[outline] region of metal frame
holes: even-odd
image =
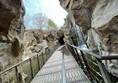
[[[62,83],[67,83],[66,76],[65,66],[64,59],[64,51],[62,51]]]
[[[102,77],[105,83],[112,83],[109,75],[106,69],[104,63],[103,65],[102,60],[117,60],[118,59],[118,55],[113,55],[115,56],[111,55],[113,56],[101,56],[96,54],[89,51],[82,50],[82,49],[73,45],[67,44],[67,46],[69,50],[72,54],[75,58],[77,62],[78,61],[79,61],[82,69],[85,70],[85,71],[87,75],[91,80],[93,83],[97,83],[97,82],[95,79],[94,81],[95,75],[92,75],[91,72],[92,69],[90,68],[92,68],[91,65],[88,64],[87,57],[85,54],[89,54],[90,56],[94,57],[100,70],[101,74]],[[81,51],[80,52],[79,54],[77,53],[77,56],[80,58],[76,58],[75,55],[76,57],[76,53],[72,53],[74,52],[77,52],[77,50]],[[76,50],[76,51],[72,51],[75,50]]]
[[[114,55],[110,56],[111,55],[107,56],[101,56],[96,54],[89,51],[86,51],[80,48],[73,45],[67,44],[71,46],[72,46],[72,47],[82,51],[88,54],[89,54],[94,57],[101,60],[114,60],[118,59],[118,55]]]

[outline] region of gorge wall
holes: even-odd
[[[64,34],[67,37],[64,39],[68,41],[65,42],[73,43],[69,41],[67,39],[71,40],[70,37],[71,36],[76,34],[69,34],[72,33],[76,33],[73,30],[75,24],[82,28],[83,33],[84,32],[87,44],[91,50],[96,49],[98,50],[100,55],[103,56],[103,55],[116,54],[118,53],[118,0],[59,0],[63,8],[68,12],[69,16],[67,20],[68,22],[65,27],[71,27],[68,29],[64,29],[66,30]],[[53,48],[56,45],[55,38],[57,38],[57,34],[56,36],[57,31],[54,30],[50,31],[34,30],[29,30],[25,32],[25,28],[23,22],[23,17],[25,13],[24,6],[23,8],[22,0],[0,0],[0,71],[4,70],[10,66],[15,64],[22,60],[22,56],[24,52],[24,57],[26,57],[32,54],[36,53],[41,52],[42,46],[42,42],[43,38],[46,38],[48,42],[49,47]],[[112,61],[107,65],[111,64],[113,65],[107,68],[113,75],[118,77],[118,61]],[[0,76],[0,81],[5,78],[8,78],[6,73],[6,75],[2,76]],[[5,79],[3,83],[7,82],[9,81]],[[72,26],[68,25],[70,24],[74,25]],[[25,49],[26,53],[24,51]]]
[[[103,44],[101,45],[103,49],[109,51],[111,53],[118,53],[118,45],[117,34],[118,36],[117,21],[118,9],[116,9],[117,7],[118,1],[116,0],[101,0],[103,1],[99,0],[60,0],[60,3],[64,9],[68,12],[69,16],[72,19],[70,20],[74,22],[81,27],[84,33],[88,35],[93,34],[94,36],[94,34],[98,36],[99,37],[99,41],[97,41],[94,37],[94,40],[97,46],[98,45],[101,43]],[[92,38],[90,37],[92,36],[88,36],[88,39]],[[88,40],[88,44],[93,45],[89,42]]]
[[[45,52],[45,48],[46,46],[44,45],[44,41],[45,39],[47,43],[47,47],[48,46],[50,50],[52,50],[57,47],[57,44],[55,42],[57,41],[55,40],[57,36],[56,33],[57,35],[57,30],[49,30],[45,31],[38,29],[34,29],[36,30],[27,30],[24,34],[24,40],[23,38],[24,45],[24,49],[25,51],[24,52],[23,59],[25,59],[35,54],[38,54],[42,52],[44,53]]]
[[[83,33],[84,31],[86,41],[88,46],[89,46],[89,49],[93,50],[97,50],[99,51],[99,55],[103,56],[106,55],[108,56],[113,54],[117,54],[118,52],[118,8],[118,1],[116,0],[59,0],[62,7],[67,11],[73,25],[75,24],[82,28]],[[118,61],[112,61],[111,63],[109,62],[107,63],[115,65],[113,66],[115,67],[108,67],[108,70],[113,74],[118,77]],[[109,66],[108,64],[105,65]],[[113,69],[114,71],[111,70]]]
[[[10,66],[15,64],[19,62],[20,60],[21,62],[21,58],[23,51],[23,40],[22,42],[23,38],[24,30],[25,30],[23,22],[24,10],[23,3],[22,5],[22,0],[0,0],[0,71],[9,67]],[[0,82],[1,80],[5,83],[9,81],[5,78],[7,78],[6,76],[8,75],[5,75],[0,77]],[[3,78],[4,80],[2,80]]]

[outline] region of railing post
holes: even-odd
[[[32,65],[31,58],[29,59],[30,63],[31,74],[32,80],[33,78],[33,72]]]
[[[106,83],[111,83],[110,77],[109,76],[104,65],[101,60],[97,59],[96,59],[99,67],[100,69],[100,71],[102,75],[105,82]]]
[[[77,63],[79,63],[81,68],[82,68],[83,70],[84,66],[81,59],[79,54],[76,48],[75,51],[77,55]]]
[[[15,77],[17,78],[14,78],[16,82],[17,83],[21,83],[22,79],[21,81],[22,77],[21,79],[22,76],[21,73],[18,72],[18,69],[19,65],[23,64],[24,62],[28,61],[29,64],[28,65],[30,66],[31,76],[32,80],[34,76],[33,68],[32,59],[31,58],[37,57],[38,64],[39,70],[41,67],[41,65],[40,60],[42,56],[42,62],[44,65],[44,58],[43,53],[40,55],[35,55],[27,59],[22,61],[17,64],[16,64],[11,67],[0,72],[0,76],[1,78],[1,75],[12,69],[14,69]],[[0,82],[1,83],[1,80],[4,80],[0,78]],[[29,71],[29,73],[30,73],[30,72]]]
[[[48,51],[47,50],[49,49],[45,49],[45,57],[46,55],[45,63],[47,60],[47,53]]]
[[[44,64],[44,58],[43,53],[41,54],[42,56],[43,66]]]
[[[39,55],[37,53],[37,57],[38,67],[40,71],[40,66],[39,59]]]
[[[45,61],[44,60],[45,64],[47,60],[47,54],[45,54],[45,59],[44,57]]]
[[[83,60],[83,65],[86,67],[83,67],[87,70],[87,74],[90,79],[90,80],[94,80],[93,77],[90,72],[90,68],[86,59],[84,53],[80,50],[81,55]]]
[[[17,66],[15,66],[15,70],[16,78],[16,83],[19,83],[19,76]]]
[[[64,54],[62,50],[62,83],[67,83],[66,80],[66,74],[64,61]]]

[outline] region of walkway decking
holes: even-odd
[[[84,73],[82,69],[79,67],[77,63],[73,57],[65,48],[66,47],[61,47],[57,49],[46,63],[42,68],[37,74],[31,82],[32,83],[62,83],[62,58],[63,54],[62,53],[62,49],[64,52],[64,61],[65,65],[66,77],[67,83],[91,83],[87,77]]]

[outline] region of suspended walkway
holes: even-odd
[[[109,73],[106,71],[108,71],[102,61],[105,61],[118,60],[118,55],[106,56],[101,56],[89,51],[90,50],[85,50],[79,47],[75,47],[77,46],[67,44],[60,47],[51,55],[47,54],[37,54],[7,69],[1,72],[0,73],[0,83],[116,83],[118,82],[118,78],[117,78],[113,76]],[[19,70],[22,66],[23,70],[23,71],[27,76],[24,77]],[[9,77],[5,78],[6,74],[8,76],[12,76],[12,80],[9,80]],[[15,75],[10,75],[11,70],[13,73]],[[24,81],[21,80],[21,78],[24,78]]]
[[[31,82],[32,83],[91,83],[88,78],[84,73],[82,69],[79,66],[72,55],[71,55],[65,47],[66,46],[62,46],[56,50],[50,58],[45,64],[42,68],[34,78]]]

